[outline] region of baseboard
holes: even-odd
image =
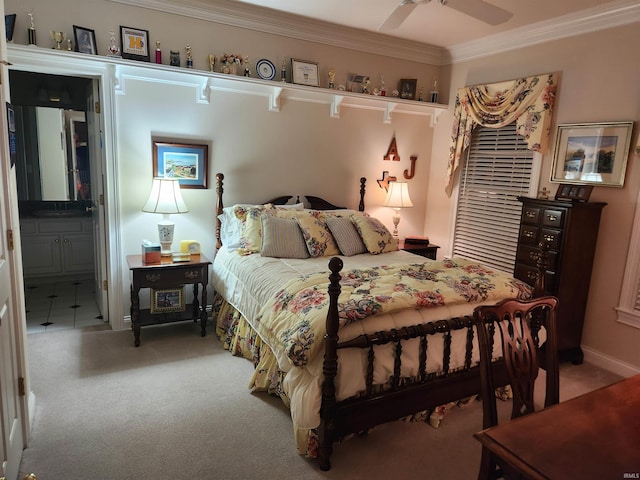
[[[589,363],[612,372],[626,378],[640,373],[640,367],[632,365],[588,347],[582,346],[582,348],[584,355],[584,360]]]

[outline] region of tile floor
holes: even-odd
[[[94,282],[93,278],[84,278],[68,279],[49,278],[25,280],[25,294],[27,333],[37,333],[99,325],[103,323],[103,318],[97,306],[95,298]]]

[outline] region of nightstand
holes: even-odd
[[[134,343],[137,348],[140,344],[140,326],[154,325],[193,319],[194,323],[200,318],[201,326],[201,336],[206,336],[208,270],[211,263],[204,255],[192,255],[189,262],[173,262],[170,257],[155,264],[143,264],[141,255],[128,255],[127,260],[132,277],[131,286],[131,303],[130,308],[132,327],[134,334]],[[193,284],[193,304],[184,305],[184,311],[168,311],[164,313],[152,313],[150,309],[139,309],[139,292],[141,288],[178,290],[187,284]],[[198,301],[199,285],[202,285],[201,302]]]
[[[403,240],[400,245],[401,250],[407,251],[407,252],[434,260],[436,261],[437,249],[441,247],[430,243],[426,245],[422,244],[406,244]]]

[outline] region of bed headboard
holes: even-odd
[[[216,192],[217,196],[216,205],[216,248],[220,248],[222,245],[220,231],[221,227],[221,223],[218,217],[223,211],[224,206],[223,201],[223,194],[224,190],[223,185],[224,177],[224,173],[216,173]],[[337,206],[319,197],[304,195],[310,205],[311,209],[318,210],[329,210],[346,208]],[[366,189],[366,177],[360,177],[360,199],[358,207],[358,211],[364,211],[365,207],[364,200]],[[287,203],[294,196],[280,196],[263,203],[270,203],[276,205],[282,205]],[[296,198],[299,202],[299,197]]]

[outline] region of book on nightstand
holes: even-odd
[[[418,245],[425,246],[429,245],[429,238],[425,236],[407,236],[404,240],[405,245]]]

